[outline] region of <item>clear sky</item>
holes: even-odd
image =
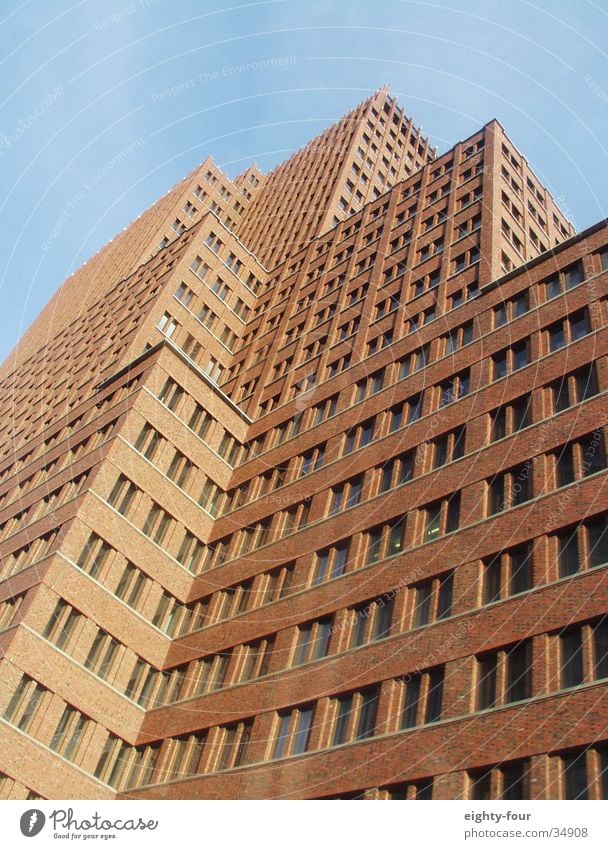
[[[254,160],[267,171],[385,82],[441,152],[496,116],[580,230],[608,215],[608,0],[261,0],[251,3],[228,0],[4,0],[0,5],[0,219],[3,247],[0,274],[0,361],[66,277],[210,153],[232,177]]]

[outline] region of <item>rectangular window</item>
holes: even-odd
[[[403,685],[405,689],[401,720],[401,729],[411,728],[421,725],[435,722],[441,719],[443,695],[444,667],[440,666],[421,672],[409,674],[403,677]]]

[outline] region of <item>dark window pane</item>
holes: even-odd
[[[416,799],[425,800],[432,800],[433,782],[433,777],[425,780],[416,782]]]
[[[374,639],[380,639],[389,635],[392,621],[393,607],[393,598],[389,598],[381,607],[378,603],[378,607],[376,614]]]
[[[396,524],[392,526],[389,539],[389,547],[388,556],[395,555],[401,552],[403,548],[403,538],[405,526],[405,517],[402,517]]]
[[[566,340],[563,323],[559,322],[548,329],[549,341],[549,350],[552,352],[558,350],[566,344]]]
[[[574,472],[574,465],[572,445],[568,444],[563,447],[560,453],[556,455],[557,483],[558,487],[564,486],[574,481],[575,477]]]
[[[417,723],[418,707],[420,696],[420,689],[421,681],[420,674],[410,680],[406,685],[406,689],[402,721],[402,728],[408,728],[415,727]]]
[[[523,642],[511,649],[507,654],[507,659],[505,703],[522,700],[530,697],[531,671],[531,666],[530,647],[528,642]]]
[[[437,722],[441,717],[443,687],[444,669],[443,667],[433,670],[429,674],[429,686],[427,700],[425,721],[428,723]]]
[[[485,564],[484,573],[484,603],[486,604],[500,599],[501,567],[501,554],[495,556],[492,560]]]
[[[592,362],[588,367],[578,372],[575,377],[576,393],[576,401],[581,402],[591,397],[595,396],[598,392],[597,378],[595,368],[595,366]]]
[[[528,798],[527,789],[527,781],[528,761],[520,761],[504,765],[501,770],[503,787],[502,792],[502,800],[522,800]]]
[[[587,532],[588,556],[588,563],[590,569],[608,562],[608,524],[605,516],[590,521],[586,524]]]
[[[348,543],[344,543],[344,544],[337,546],[335,550],[332,572],[332,579],[341,576],[344,572],[347,560],[348,552]]]
[[[338,712],[333,741],[332,745],[339,745],[345,742],[347,737],[348,726],[352,710],[352,695],[338,699]]]
[[[510,594],[514,594],[528,590],[532,585],[532,573],[531,550],[528,546],[523,546],[510,552]]]
[[[571,339],[575,341],[587,335],[590,331],[590,327],[588,314],[586,310],[583,310],[570,317]]]
[[[292,754],[300,754],[306,751],[311,730],[313,714],[313,708],[309,707],[301,710],[292,748]]]
[[[511,474],[511,505],[516,506],[528,500],[530,496],[530,481],[531,469],[523,465],[520,469],[514,470]]]
[[[363,693],[360,709],[358,728],[355,739],[364,739],[373,736],[374,732],[379,698],[379,687]]]
[[[554,411],[557,413],[566,409],[570,406],[570,402],[568,388],[568,377],[564,376],[560,381],[553,385],[552,390]]]
[[[512,406],[513,424],[513,431],[517,431],[530,425],[531,423],[531,412],[530,408],[531,404],[531,399],[529,395],[526,395],[514,402]]]
[[[560,577],[564,577],[574,574],[579,571],[580,566],[578,550],[577,529],[576,527],[560,533],[557,538],[559,570]]]
[[[608,617],[605,617],[597,623],[594,628],[594,653],[595,677],[599,679],[608,677]]]
[[[416,606],[414,614],[414,628],[428,624],[430,620],[430,611],[432,595],[432,584],[430,581],[416,588]]]
[[[446,534],[457,529],[459,525],[460,505],[460,492],[454,494],[448,499],[446,526]]]
[[[473,781],[472,792],[472,799],[482,801],[491,799],[491,771],[481,774],[478,773],[470,775]]]
[[[584,280],[583,261],[578,261],[563,271],[563,274],[566,288],[572,288]]]
[[[583,682],[583,666],[582,637],[581,630],[578,628],[566,632],[561,635],[561,654],[562,676],[562,687],[569,687],[578,685]]]
[[[513,347],[512,351],[513,359],[513,369],[517,370],[528,364],[529,360],[529,343],[527,340]]]
[[[495,411],[492,417],[492,440],[495,441],[503,438],[507,435],[506,424],[506,420],[507,408],[501,407]]]
[[[477,709],[481,710],[493,707],[496,701],[496,686],[497,658],[496,653],[483,658],[478,661],[478,702]]]
[[[563,756],[562,761],[564,776],[564,798],[570,800],[584,800],[588,799],[588,788],[586,766],[586,751]]]

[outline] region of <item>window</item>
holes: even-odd
[[[74,760],[77,756],[80,745],[87,730],[90,720],[74,708],[70,706],[66,706],[54,734],[50,744],[50,748],[68,760]]]
[[[315,585],[327,580],[339,577],[344,573],[348,556],[348,540],[333,547],[318,552],[314,578]]]
[[[508,348],[506,348],[492,356],[493,370],[493,380],[498,380],[507,375],[527,365],[530,361],[530,344],[528,338]]]
[[[46,688],[39,684],[27,675],[22,676],[3,714],[5,720],[14,725],[22,731],[27,732],[36,714],[44,694],[48,692]]]
[[[315,407],[315,414],[314,425],[318,425],[318,424],[334,415],[336,413],[338,401],[338,396],[337,394],[327,399],[321,404]]]
[[[77,564],[80,568],[94,578],[98,578],[107,562],[112,549],[108,543],[92,532],[78,559]]]
[[[470,371],[468,369],[446,381],[439,386],[440,392],[439,407],[443,407],[469,394],[470,390]]]
[[[163,439],[160,433],[148,423],[146,422],[139,435],[134,445],[135,449],[141,453],[152,462],[157,453],[158,449],[162,443]]]
[[[555,471],[555,486],[561,487],[606,468],[606,457],[605,453],[603,431],[599,429],[574,442],[568,443],[552,454]]]
[[[272,759],[282,758],[287,756],[300,754],[307,751],[313,719],[314,705],[309,705],[296,708],[287,713],[279,713],[278,718],[278,724],[274,741]]]
[[[180,451],[176,450],[172,460],[167,471],[166,476],[178,486],[182,489],[186,487],[194,469],[194,464],[184,455]]]
[[[123,515],[127,514],[132,504],[138,489],[128,478],[121,474],[117,480],[108,498],[108,503],[118,512]]]
[[[182,282],[179,286],[175,293],[175,298],[181,302],[183,306],[188,306],[192,300],[194,294],[190,288],[186,284]]]
[[[496,306],[493,311],[494,321],[494,327],[497,328],[511,321],[528,312],[529,308],[529,298],[528,291],[524,291],[513,298],[502,303]]]
[[[159,400],[171,411],[175,412],[181,399],[185,393],[181,386],[176,383],[169,377],[163,386],[159,395]]]
[[[500,552],[483,560],[483,603],[486,604],[530,589],[533,585],[532,562],[532,547],[530,543]]]
[[[390,432],[394,432],[402,427],[406,424],[410,424],[419,419],[421,415],[422,403],[422,394],[418,394],[390,408],[389,413],[389,428]]]
[[[43,633],[43,637],[53,643],[60,649],[64,650],[73,635],[79,620],[81,618],[75,609],[62,599],[59,599]]]
[[[580,403],[597,394],[599,390],[595,363],[590,363],[582,368],[563,376],[548,386],[550,410],[556,414],[575,404]]]
[[[411,480],[413,475],[414,461],[414,452],[412,451],[401,455],[389,461],[383,466],[380,481],[379,492],[384,492],[404,484]]]
[[[375,563],[386,557],[394,556],[402,552],[404,548],[404,543],[405,525],[406,517],[402,516],[391,523],[379,526],[369,531],[366,535],[367,564]]]
[[[529,698],[531,694],[531,640],[525,640],[510,647],[482,655],[477,657],[477,710],[482,710]]]
[[[205,239],[205,243],[213,252],[218,253],[223,244],[217,235],[211,231]]]
[[[165,338],[171,338],[179,325],[169,312],[165,312],[157,324],[157,329],[167,337]]]
[[[566,688],[582,684],[584,680],[583,661],[583,641],[582,628],[572,628],[560,634],[560,655],[561,677],[561,686]]]
[[[355,403],[357,403],[369,396],[377,393],[382,390],[385,376],[385,369],[381,369],[368,377],[360,381],[356,385]]]
[[[548,352],[553,352],[584,337],[591,332],[591,327],[588,309],[584,308],[557,322],[549,326],[545,332],[547,340]]]
[[[468,776],[470,784],[469,798],[480,801],[497,799],[508,800],[523,800],[529,798],[529,784],[530,762],[527,758],[515,761],[511,761],[494,766],[469,771]]]
[[[151,507],[143,527],[142,532],[158,545],[162,545],[172,521],[172,517],[162,508],[157,504],[153,503]]]
[[[369,444],[373,440],[373,436],[376,419],[372,418],[363,423],[352,428],[345,434],[345,440],[342,455],[346,455]]]
[[[466,424],[459,428],[436,439],[431,443],[433,468],[436,469],[448,463],[458,459],[464,455],[466,431]]]
[[[296,666],[307,662],[325,657],[328,652],[329,643],[332,630],[332,618],[330,617],[324,619],[298,626],[298,630],[297,642],[293,662]]]
[[[584,568],[593,568],[603,565],[608,562],[608,518],[603,514],[594,518],[590,518],[579,524],[560,531],[553,537],[554,553],[557,560],[559,577],[564,577],[574,574]]]
[[[350,610],[348,614],[348,620],[350,624],[351,634],[350,647],[353,648],[389,636],[392,621],[393,609],[393,596],[386,595],[358,605]]]
[[[493,411],[490,415],[491,421],[491,441],[495,441],[506,437],[528,426],[532,423],[531,414],[531,394],[526,394],[509,403],[502,406]]]
[[[451,532],[457,529],[459,525],[460,501],[460,492],[452,494],[450,497],[436,502],[424,508],[424,542],[429,542],[443,535]]]
[[[521,466],[496,475],[488,484],[488,515],[492,515],[517,506],[532,498],[532,492],[531,475],[532,467],[530,462]]]
[[[324,443],[318,446],[304,454],[301,459],[300,476],[304,476],[319,469],[324,465],[326,444]]]
[[[250,719],[245,721],[232,724],[225,726],[221,729],[222,734],[217,769],[219,771],[236,767],[246,763],[247,761],[247,752],[254,720]]]
[[[473,341],[474,335],[474,328],[472,320],[456,328],[450,333],[444,337],[445,341],[445,354],[448,355]]]
[[[557,763],[560,786],[560,798],[571,800],[608,799],[608,748],[604,742],[593,747],[575,749],[560,753],[551,759]]]
[[[332,745],[337,746],[349,741],[365,739],[374,735],[376,718],[380,692],[380,687],[377,685],[359,692],[355,692],[332,699],[334,715],[334,730]]]
[[[453,570],[442,575],[423,582],[417,585],[413,589],[415,597],[412,626],[414,628],[430,624],[435,621],[448,617],[451,613],[453,589]]]
[[[267,674],[271,662],[274,649],[275,637],[271,636],[243,646],[244,654],[244,660],[241,672],[239,678],[240,681],[248,681],[262,676]]]
[[[272,570],[268,574],[264,600],[264,604],[271,603],[287,596],[292,591],[292,584],[294,569],[294,563],[289,563]]]
[[[103,680],[107,679],[112,671],[117,657],[120,646],[111,636],[99,628],[97,634],[86,659],[84,664],[85,668],[92,672]]]
[[[405,690],[404,695],[401,719],[401,729],[407,729],[421,725],[435,722],[441,719],[444,677],[444,667],[440,666],[432,669],[405,675],[402,681]]]
[[[602,680],[608,676],[608,616],[604,617],[564,629],[559,635],[559,650],[561,677],[561,687],[566,688],[580,685],[588,681]]]
[[[329,515],[334,515],[357,505],[361,498],[363,486],[363,476],[360,476],[331,489],[332,494],[330,506]]]
[[[555,274],[545,282],[545,295],[547,299],[553,298],[560,294],[567,289],[572,288],[584,280],[584,272],[582,259],[561,271]]]

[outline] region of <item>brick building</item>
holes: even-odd
[[[496,120],[439,156],[383,88],[266,176],[254,165],[232,182],[209,158],[65,282],[4,364],[0,378],[0,798],[470,798],[608,798],[608,661],[605,400],[608,384],[608,225],[604,221],[577,235]]]

